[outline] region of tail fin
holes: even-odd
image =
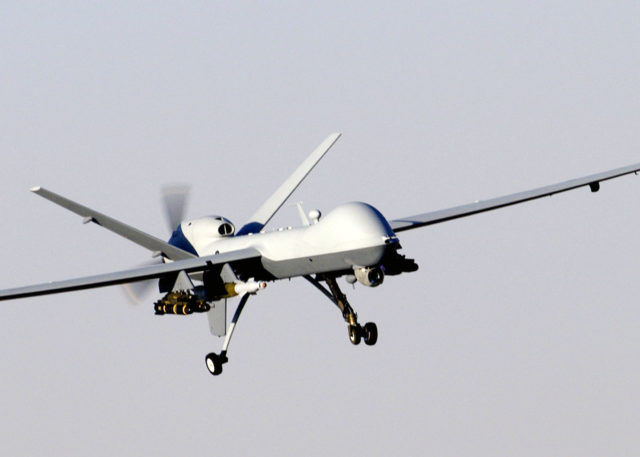
[[[41,187],[35,187],[30,190],[42,197],[67,209],[84,218],[84,223],[93,222],[129,240],[154,252],[159,252],[164,256],[172,260],[180,260],[192,258],[197,256],[171,245],[164,241],[94,210],[72,201],[55,193]]]
[[[250,233],[257,233],[264,227],[322,158],[341,136],[341,133],[333,133],[326,138],[313,152],[276,191],[263,204],[251,217],[247,223],[237,232],[237,235],[242,235]]]

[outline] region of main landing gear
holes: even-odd
[[[218,375],[222,373],[224,363],[228,362],[228,358],[226,357],[226,353],[217,354],[215,353],[209,353],[205,358],[206,365],[209,371],[213,375]]]
[[[207,368],[212,375],[216,376],[221,374],[223,370],[223,365],[228,362],[227,352],[235,327],[245,305],[249,297],[249,293],[243,295],[233,317],[225,338],[220,354],[214,353],[209,353],[205,358]]]
[[[336,278],[332,276],[316,276],[316,278],[307,275],[303,276],[330,299],[340,310],[346,323],[348,324],[348,333],[349,339],[352,344],[357,345],[362,341],[369,346],[376,344],[378,337],[378,332],[376,324],[372,322],[368,322],[363,326],[358,323],[357,315],[338,286]],[[212,375],[216,376],[221,374],[223,370],[223,365],[228,362],[227,352],[236,325],[249,297],[248,293],[242,296],[228,329],[222,349],[220,353],[209,353],[205,358],[207,368]],[[326,282],[329,289],[325,288],[320,282],[321,280]]]
[[[369,322],[362,326],[358,323],[357,315],[338,286],[336,278],[331,276],[321,276],[319,275],[314,278],[308,274],[303,277],[312,284],[333,302],[340,310],[346,323],[348,324],[348,333],[349,339],[352,344],[357,345],[364,339],[365,344],[371,346],[376,344],[378,337],[378,331],[375,323]],[[328,291],[319,281],[324,280],[330,289]]]

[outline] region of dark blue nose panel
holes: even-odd
[[[172,235],[168,242],[171,245],[198,256],[198,254],[192,245],[186,237],[183,232],[180,224],[172,234]]]

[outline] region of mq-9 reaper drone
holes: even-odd
[[[30,189],[35,193],[83,217],[85,223],[93,222],[152,251],[156,257],[161,257],[162,263],[111,273],[0,291],[0,300],[20,298],[157,279],[162,298],[154,303],[155,314],[188,315],[195,313],[207,313],[212,334],[225,337],[221,352],[208,354],[204,360],[211,374],[219,375],[228,359],[227,352],[234,329],[249,297],[257,293],[271,281],[301,277],[307,280],[338,307],[347,324],[349,339],[355,346],[363,340],[368,345],[376,344],[378,334],[377,326],[371,322],[361,325],[357,315],[338,285],[337,278],[344,276],[349,284],[357,282],[370,287],[378,287],[386,277],[416,271],[419,265],[401,254],[397,233],[528,201],[585,186],[595,193],[600,189],[600,182],[640,171],[640,163],[552,185],[488,200],[388,221],[377,209],[367,203],[357,202],[343,204],[323,216],[316,210],[310,212],[308,218],[300,211],[305,226],[267,232],[263,229],[308,174],[340,137],[337,132],[326,138],[319,146],[238,230],[225,217],[211,216],[181,222],[181,211],[170,211],[173,234],[168,243],[41,187]],[[229,325],[227,319],[227,300],[236,296],[240,299]]]

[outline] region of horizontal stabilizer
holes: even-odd
[[[164,241],[94,210],[70,200],[62,196],[41,187],[35,187],[30,190],[42,197],[55,203],[82,217],[84,223],[93,222],[133,242],[154,252],[160,252],[166,257],[172,260],[181,260],[195,257],[193,254],[171,245]]]

